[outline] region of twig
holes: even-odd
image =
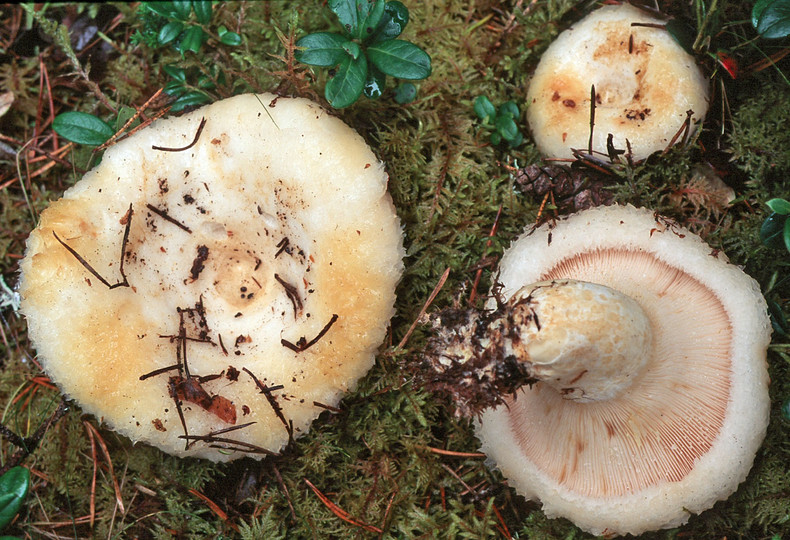
[[[377,527],[361,521],[353,517],[347,512],[334,503],[319,490],[306,478],[303,478],[305,482],[311,489],[326,507],[342,520],[370,532],[381,534],[383,530]]]
[[[396,348],[397,349],[402,349],[417,326],[430,305],[437,296],[450,274],[450,268],[448,267],[445,271],[416,318]]]

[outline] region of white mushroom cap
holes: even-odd
[[[564,516],[592,534],[632,534],[684,524],[691,513],[698,513],[729,496],[746,477],[767,429],[769,406],[766,349],[771,337],[765,301],[755,281],[692,233],[643,209],[626,206],[593,208],[523,235],[508,249],[500,265],[503,298],[509,298],[527,284],[551,280],[573,279],[599,284],[623,293],[641,306],[652,327],[653,354],[642,371],[616,398],[586,403],[567,399],[543,381],[521,389],[515,399],[482,415],[477,431],[484,449],[518,493],[541,502],[548,517]]]
[[[610,133],[615,149],[627,150],[629,142],[633,159],[640,160],[668,146],[677,132],[682,129],[687,118],[687,111],[692,111],[690,130],[695,129],[705,116],[708,106],[709,85],[693,58],[663,28],[632,26],[633,23],[660,25],[665,23],[628,4],[601,7],[559,35],[544,53],[530,83],[527,96],[527,119],[538,148],[546,157],[573,158],[572,149],[588,152],[590,135],[591,87],[595,87],[594,125],[592,147],[594,152],[607,154],[607,139]]]
[[[179,117],[161,120],[107,150],[100,164],[42,213],[40,224],[30,235],[26,256],[21,265],[22,310],[43,368],[68,396],[121,433],[174,454],[222,460],[280,450],[292,436],[300,436],[327,406],[334,406],[371,366],[394,310],[395,286],[402,272],[402,231],[386,188],[388,178],[383,165],[356,132],[312,102],[263,94],[235,96]],[[219,434],[225,441],[192,440],[187,450],[177,400],[189,435]],[[126,275],[128,286],[111,287]]]

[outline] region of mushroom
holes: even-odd
[[[618,151],[627,151],[636,161],[685,138],[701,123],[708,109],[709,92],[707,80],[691,56],[675,40],[665,28],[665,23],[630,4],[602,6],[559,35],[543,54],[529,85],[527,96],[527,120],[540,153],[553,158],[574,158],[580,152],[607,156]]]
[[[484,451],[521,495],[541,501],[548,517],[566,517],[588,532],[612,536],[678,526],[730,495],[745,478],[767,430],[769,407],[766,349],[770,341],[770,325],[765,302],[755,281],[688,230],[647,210],[626,206],[609,206],[580,212],[551,226],[547,224],[524,234],[508,249],[501,262],[497,289],[487,312],[470,316],[461,326],[449,327],[458,317],[434,317],[434,324],[441,327],[428,356],[446,389],[449,372],[463,370],[460,395],[473,398],[461,412],[479,414],[476,430]],[[463,390],[476,384],[486,390],[477,394]]]
[[[370,368],[394,310],[394,288],[402,272],[402,230],[386,188],[388,178],[383,165],[356,132],[309,100],[250,94],[226,99],[177,118],[162,119],[108,149],[101,163],[42,213],[40,223],[29,237],[20,280],[21,306],[41,365],[68,397],[130,439],[152,444],[171,454],[227,461],[244,456],[260,457],[281,450],[289,441],[307,431],[312,420],[326,409],[332,409]]]

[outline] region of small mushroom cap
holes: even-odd
[[[180,117],[161,120],[107,150],[100,164],[42,213],[39,226],[31,233],[21,271],[22,306],[41,365],[68,397],[134,441],[144,441],[178,456],[197,456],[219,461],[280,450],[289,440],[290,421],[294,438],[307,431],[312,420],[342,397],[372,365],[394,310],[394,289],[403,269],[402,231],[388,193],[385,168],[356,132],[309,100],[250,94],[223,100]],[[214,434],[224,441],[194,440],[187,450],[180,413],[190,437]],[[86,267],[86,263],[111,286],[127,277],[129,286],[108,287]]]
[[[527,283],[561,279],[574,279],[604,285],[628,295],[642,307],[652,326],[654,351],[643,371],[619,397],[589,404],[564,399],[556,390],[541,382],[522,390],[504,406],[484,412],[477,430],[483,448],[515,489],[527,498],[540,500],[548,517],[566,517],[592,534],[632,534],[684,524],[691,513],[698,513],[729,496],[745,478],[767,430],[769,407],[766,349],[770,341],[770,323],[765,302],[755,281],[695,235],[647,210],[624,206],[594,208],[524,234],[507,251],[500,265],[501,294],[507,299]]]
[[[559,35],[544,53],[530,83],[527,96],[527,118],[535,141],[541,153],[548,157],[573,158],[572,148],[585,152],[589,150],[591,106],[591,86],[595,87],[594,123],[592,145],[593,151],[607,156],[607,137],[611,134],[614,148],[627,151],[629,142],[633,159],[640,160],[659,150],[663,150],[683,127],[688,111],[692,111],[690,130],[694,130],[700,124],[708,109],[709,85],[693,58],[662,28],[634,26],[633,23],[659,25],[666,23],[629,4],[601,7]]]

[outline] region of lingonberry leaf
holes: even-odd
[[[358,24],[358,12],[357,8],[358,0],[329,0],[329,8],[336,14],[346,34],[352,37],[356,35]],[[360,0],[364,1],[368,0]]]
[[[385,0],[375,0],[371,1],[365,0],[358,0],[357,5],[358,19],[356,31],[354,34],[356,38],[363,41],[372,37],[379,25],[385,12]]]
[[[345,52],[355,60],[359,58],[362,54],[362,50],[359,44],[353,41],[348,41],[344,43],[342,47]]]
[[[355,102],[363,92],[368,70],[367,65],[367,61],[364,55],[354,59],[347,55],[345,59],[341,62],[334,76],[328,80],[325,89],[325,97],[333,108],[340,109],[348,106]]]
[[[184,69],[173,64],[168,64],[162,66],[163,71],[169,76],[173,79],[182,83],[186,83],[186,72]]]
[[[495,123],[496,129],[505,140],[509,141],[515,139],[519,133],[518,128],[511,116],[507,115],[501,115],[501,114],[496,117]]]
[[[162,27],[157,37],[157,40],[160,45],[165,45],[175,40],[181,33],[184,27],[183,23],[179,21],[171,21]]]
[[[0,477],[0,530],[13,520],[19,511],[29,490],[30,484],[30,471],[26,468],[21,466],[17,466],[10,469]]]
[[[765,8],[777,0],[757,0],[754,5],[752,9],[751,16],[751,21],[754,28],[757,29],[760,17]]]
[[[96,146],[101,145],[114,135],[114,131],[110,125],[96,116],[87,113],[76,111],[69,111],[56,116],[52,124],[54,131],[59,135],[70,141],[80,144]]]
[[[517,104],[513,101],[509,101],[504,103],[500,106],[499,113],[500,115],[509,117],[515,119],[519,118],[520,112]]]
[[[790,202],[784,199],[779,198],[775,198],[766,202],[766,205],[774,212],[778,214],[785,215],[790,215]]]
[[[172,2],[158,1],[152,2],[144,2],[143,4],[146,8],[155,13],[164,17],[169,18],[176,17],[176,13]]]
[[[769,39],[777,39],[787,37],[790,33],[790,0],[777,0],[765,6],[761,11],[756,29],[759,34],[764,38]]]
[[[182,55],[187,51],[191,51],[196,54],[199,51],[202,44],[205,41],[206,35],[200,26],[190,26],[183,34],[178,48]]]
[[[368,57],[373,64],[384,73],[397,78],[413,80],[423,79],[429,76],[431,72],[431,60],[429,55],[419,47],[407,41],[401,40],[388,40],[371,45],[367,50]]]
[[[181,20],[184,21],[188,20],[190,14],[192,9],[192,0],[172,0],[171,3],[176,17]]]
[[[236,46],[240,45],[242,41],[241,36],[237,33],[230,31],[223,25],[218,27],[218,34],[221,43],[231,46]]]
[[[349,55],[342,46],[350,41],[340,34],[323,32],[318,33],[308,34],[297,41],[296,46],[300,49],[294,54],[297,60],[306,64],[325,67],[336,66]]]
[[[785,245],[790,251],[790,245],[786,246],[787,242],[785,238],[787,232],[789,235],[787,223],[790,223],[790,219],[786,216],[775,213],[771,213],[762,224],[760,231],[760,238],[764,245],[771,248],[780,249]]]
[[[386,75],[379,70],[373,65],[369,63],[367,76],[364,88],[364,92],[365,96],[371,99],[377,99],[381,97],[386,83]]]
[[[208,102],[211,100],[208,95],[198,90],[192,90],[185,93],[174,102],[171,106],[170,111],[177,112],[191,106],[200,105]]]
[[[205,25],[209,23],[211,19],[212,15],[212,4],[211,0],[194,0],[192,3],[193,8],[199,23]]]
[[[384,13],[379,24],[370,40],[372,43],[389,40],[396,38],[402,33],[409,21],[409,15],[408,10],[404,4],[397,0],[392,0],[385,3]]]
[[[496,115],[496,108],[490,100],[490,99],[483,95],[476,97],[474,104],[474,111],[479,119],[484,122],[492,122]]]

